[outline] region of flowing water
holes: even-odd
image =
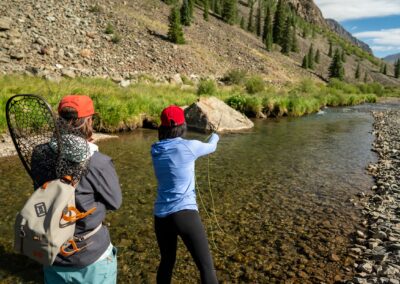
[[[365,170],[365,166],[377,160],[370,147],[373,142],[371,109],[386,109],[392,106],[380,104],[347,108],[327,109],[322,113],[299,118],[285,118],[274,120],[256,120],[254,129],[244,133],[222,135],[217,151],[208,157],[201,158],[196,162],[197,190],[204,202],[204,207],[198,198],[201,215],[205,224],[219,279],[228,283],[330,283],[352,277],[354,259],[347,253],[353,233],[361,221],[361,214],[355,205],[357,193],[368,192],[374,182]],[[124,200],[121,208],[107,217],[114,245],[118,247],[119,283],[154,283],[159,254],[153,230],[152,204],[156,193],[156,183],[149,153],[151,144],[157,139],[156,131],[142,129],[113,140],[104,141],[99,144],[101,151],[113,157],[122,187]],[[31,192],[31,184],[17,157],[0,159],[0,206],[1,210],[0,227],[0,282],[10,283],[42,281],[40,267],[23,257],[13,254],[11,248],[14,216]],[[174,283],[198,283],[198,273],[190,256],[180,242],[174,274]],[[189,133],[188,138],[204,140],[204,135]]]

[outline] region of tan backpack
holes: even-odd
[[[92,236],[101,228],[101,224],[95,229],[86,235],[78,239],[74,235],[76,221],[85,217],[94,212],[95,207],[83,213],[78,210],[75,206],[75,186],[69,176],[46,183],[35,191],[28,200],[21,211],[17,215],[15,223],[15,228],[14,249],[18,252],[27,256],[46,266],[53,264],[57,254],[61,253],[64,256],[69,256],[81,250],[83,248],[78,246],[76,242],[84,240]]]

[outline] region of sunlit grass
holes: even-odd
[[[177,86],[152,82],[133,84],[126,88],[122,88],[110,80],[95,78],[64,79],[57,83],[34,77],[12,75],[0,76],[0,132],[4,132],[6,128],[5,111],[6,102],[12,95],[28,93],[40,95],[46,99],[55,110],[60,99],[67,94],[87,94],[94,100],[96,110],[99,114],[96,126],[97,130],[111,132],[135,129],[142,126],[144,118],[159,123],[159,116],[163,108],[171,104],[182,106],[187,106],[193,103],[198,99],[196,86]],[[263,90],[255,94],[248,94],[244,85],[236,85],[212,89],[210,94],[223,100],[236,109],[252,117],[265,115],[270,117],[287,116],[300,116],[316,112],[324,106],[344,106],[376,101],[377,95],[396,94],[397,89],[388,89],[376,84],[362,85],[354,85],[333,81],[327,85],[309,80],[305,80],[298,84],[278,89],[271,85],[266,85]]]

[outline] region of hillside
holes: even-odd
[[[275,46],[273,52],[267,52],[261,40],[253,34],[242,29],[237,25],[231,26],[225,23],[217,15],[211,15],[208,22],[203,19],[203,11],[198,6],[195,10],[195,17],[190,27],[184,29],[187,45],[175,45],[166,40],[170,7],[159,0],[138,1],[73,0],[63,1],[63,6],[56,1],[42,1],[24,0],[20,1],[2,0],[0,7],[0,73],[23,72],[57,80],[61,75],[68,77],[83,76],[110,77],[117,81],[147,76],[153,77],[159,81],[169,80],[176,72],[196,79],[201,76],[222,77],[228,70],[239,69],[263,75],[267,81],[277,84],[296,82],[308,77],[324,81],[328,79],[328,67],[331,61],[327,54],[329,48],[327,35],[318,32],[314,37],[301,38],[301,30],[297,30],[300,52],[287,56],[280,54],[280,46]],[[291,0],[290,3],[300,16],[322,28],[326,28],[321,13],[312,0]],[[362,72],[367,72],[368,80],[390,85],[398,84],[399,81],[379,73],[379,67],[364,59],[361,63]],[[301,62],[311,43],[321,52],[321,63],[311,72],[301,68]],[[358,58],[349,55],[345,64],[347,79],[352,82]],[[248,7],[240,1],[240,9],[246,15]],[[106,33],[107,26],[112,27],[110,35]],[[389,68],[389,76],[394,72]]]
[[[400,53],[395,54],[391,55],[390,55],[383,58],[383,61],[390,63],[395,63],[396,61],[396,60],[400,59]]]
[[[338,34],[345,39],[346,39],[355,45],[366,51],[371,54],[373,53],[370,47],[364,42],[358,39],[351,35],[351,33],[344,29],[344,27],[334,19],[326,19],[326,21],[332,30],[336,32]]]

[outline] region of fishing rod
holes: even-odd
[[[207,216],[210,221],[211,229],[211,238],[214,248],[221,253],[227,255],[226,251],[221,250],[217,245],[215,241],[213,226],[213,222],[215,221],[216,227],[219,231],[230,239],[235,245],[235,249],[229,252],[232,254],[238,249],[237,242],[228,234],[223,230],[220,224],[216,215],[215,204],[213,192],[211,184],[210,171],[210,155],[208,155],[207,160],[207,178],[208,188],[211,200],[211,208],[212,216],[205,205],[205,203],[202,197],[201,191],[196,179],[196,187],[198,190],[201,203],[204,210]],[[207,142],[210,137],[214,134],[218,132],[222,118],[222,114],[221,114],[219,122],[216,128],[214,128],[212,132],[206,139]]]

